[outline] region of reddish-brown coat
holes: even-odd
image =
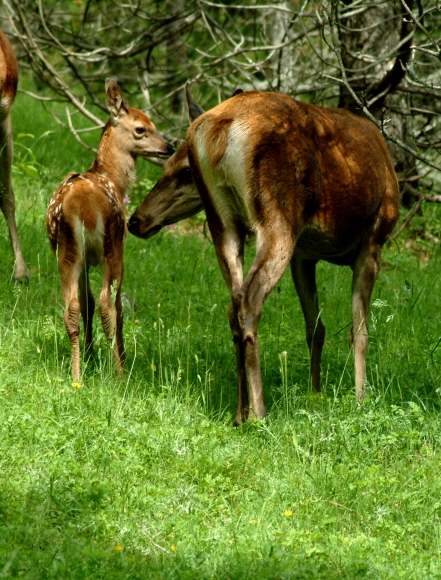
[[[0,90],[1,98],[0,115],[4,109],[3,103],[7,103],[7,109],[6,114],[8,114],[10,108],[14,102],[17,90],[18,76],[18,64],[14,52],[10,43],[3,31],[0,30]]]
[[[367,321],[370,297],[380,266],[381,248],[390,235],[398,217],[398,184],[388,150],[378,130],[371,122],[340,109],[328,109],[300,102],[282,94],[251,92],[237,95],[197,118],[187,133],[189,161],[195,181],[205,207],[220,266],[231,293],[230,324],[235,344],[238,370],[239,402],[236,421],[241,423],[248,416],[264,417],[266,413],[261,382],[257,331],[263,302],[277,283],[289,263],[302,306],[307,329],[307,339],[311,352],[311,376],[314,390],[320,389],[320,361],[325,332],[319,313],[315,277],[315,264],[320,259],[351,267],[353,271],[352,310],[357,402],[366,395]],[[256,234],[256,256],[247,276],[243,279],[244,236],[248,230]]]
[[[388,150],[376,127],[368,120],[341,109],[328,109],[300,102],[282,94],[252,92],[240,94],[222,103],[196,120],[189,129],[188,140],[191,162],[198,166],[195,141],[203,135],[206,156],[215,170],[225,151],[232,122],[239,125],[242,121],[247,130],[246,172],[259,224],[270,224],[275,214],[282,212],[291,225],[299,230],[298,250],[303,249],[306,257],[350,264],[353,256],[348,251],[356,244],[378,209],[383,226],[376,230],[376,240],[383,244],[397,218],[396,179]],[[208,191],[208,198],[201,198],[210,205],[212,195]],[[303,228],[314,227],[312,236]],[[243,224],[253,230],[256,224]]]
[[[13,157],[13,145],[10,112],[16,96],[18,77],[18,64],[13,49],[4,33],[0,29],[0,208],[4,215],[7,223],[15,260],[14,271],[14,279],[20,281],[27,281],[29,273],[23,257],[15,219],[15,200],[11,176],[11,169]]]
[[[167,225],[175,223],[197,213],[203,209],[203,205],[193,179],[189,165],[187,145],[185,141],[172,157],[165,162],[162,177],[130,218],[128,225],[129,231],[136,236],[146,239],[154,235]]]
[[[250,92],[237,95],[197,118],[188,130],[187,143],[165,164],[163,177],[129,220],[129,231],[143,237],[149,237],[167,223],[172,223],[200,210],[203,206],[194,202],[195,184],[200,193],[222,271],[231,293],[230,324],[236,348],[238,374],[239,402],[236,420],[240,424],[248,415],[262,417],[266,414],[261,383],[257,331],[263,303],[289,263],[305,319],[307,340],[311,355],[311,379],[314,390],[320,389],[320,360],[325,334],[318,307],[315,275],[316,263],[320,258],[339,265],[349,265],[353,271],[352,309],[357,402],[366,395],[366,377],[367,321],[370,297],[380,266],[381,248],[390,235],[398,216],[398,186],[389,152],[379,132],[371,122],[340,109],[329,109],[296,101],[282,94]],[[244,238],[248,231],[256,234],[256,255],[247,277],[243,279]],[[183,183],[179,176],[190,166],[196,184]]]
[[[114,355],[116,370],[121,372],[125,357],[122,330],[121,286],[123,275],[123,247],[126,234],[126,216],[123,199],[126,189],[134,177],[137,156],[167,158],[172,152],[171,147],[157,131],[150,119],[141,111],[128,107],[116,82],[108,80],[106,84],[107,102],[112,117],[103,130],[96,157],[90,169],[82,174],[70,173],[55,192],[48,207],[46,223],[51,246],[57,255],[63,295],[66,305],[64,319],[72,350],[72,377],[80,380],[79,335],[79,316],[81,311],[85,328],[86,350],[92,351],[92,320],[95,304],[89,285],[89,266],[101,265],[103,272],[103,284],[99,302],[99,309],[104,330],[109,341],[114,340]]]

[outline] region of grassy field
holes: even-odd
[[[114,377],[108,348],[97,318],[95,328],[98,359],[87,367],[83,386],[72,386],[68,342],[62,319],[63,307],[55,259],[49,249],[44,224],[45,209],[53,190],[69,170],[85,170],[92,157],[52,123],[48,115],[20,95],[14,113],[17,157],[15,180],[19,227],[32,278],[26,287],[12,283],[12,256],[4,223],[0,223],[0,400],[0,578],[133,578],[226,579],[441,578],[441,542],[440,299],[440,249],[428,242],[408,243],[404,237],[391,242],[384,252],[383,268],[373,296],[368,363],[370,396],[361,409],[355,408],[353,392],[353,361],[348,345],[350,314],[350,270],[321,264],[318,270],[320,301],[328,336],[323,355],[323,395],[313,395],[309,390],[308,356],[300,307],[287,273],[266,303],[260,327],[262,369],[269,420],[231,427],[236,405],[234,354],[226,315],[228,296],[210,243],[200,234],[179,236],[173,229],[145,242],[130,236],[127,242],[124,289],[130,298],[125,309],[125,336],[128,358],[127,371],[122,381]],[[413,226],[440,235],[438,210],[429,206]],[[157,170],[140,161],[141,176],[157,177]],[[143,192],[132,192],[132,210]],[[99,289],[100,273],[93,274],[94,288]]]

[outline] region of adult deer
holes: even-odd
[[[13,49],[4,33],[0,29],[0,208],[6,219],[15,260],[14,269],[14,279],[18,281],[27,281],[29,274],[22,252],[15,219],[15,201],[11,177],[11,169],[13,157],[13,145],[10,112],[15,99],[18,79],[18,64]]]
[[[51,246],[57,254],[63,296],[66,307],[64,319],[72,350],[72,377],[80,380],[79,323],[80,311],[84,322],[86,351],[92,352],[92,321],[95,305],[89,282],[89,267],[101,264],[103,273],[103,283],[98,306],[105,335],[109,341],[114,340],[114,359],[117,372],[121,372],[125,358],[122,329],[123,325],[121,297],[121,287],[123,276],[123,248],[126,235],[126,217],[123,200],[125,192],[135,177],[137,156],[167,158],[173,153],[173,149],[158,132],[152,122],[142,111],[129,107],[123,98],[120,88],[114,80],[106,79],[106,103],[111,115],[103,131],[99,144],[96,157],[90,169],[83,173],[70,173],[54,193],[48,208],[46,224]]]
[[[357,403],[366,396],[366,378],[367,322],[370,298],[380,267],[381,248],[389,237],[397,220],[399,191],[396,177],[388,150],[379,132],[371,122],[341,109],[330,109],[300,102],[282,94],[250,92],[237,95],[196,118],[188,130],[186,142],[164,166],[164,175],[129,221],[129,231],[147,238],[163,225],[183,218],[200,209],[195,196],[196,188],[202,200],[221,269],[231,294],[229,319],[236,350],[239,402],[235,421],[240,424],[248,417],[266,417],[262,387],[258,347],[258,328],[263,303],[289,264],[305,318],[307,342],[310,350],[312,387],[316,391],[320,391],[320,362],[325,334],[318,307],[316,281],[316,262],[321,259],[339,265],[349,265],[353,272],[352,299],[352,336],[355,358],[355,390]],[[256,236],[256,255],[247,276],[243,279],[244,240],[249,231]]]

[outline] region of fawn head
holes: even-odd
[[[167,142],[157,130],[155,126],[146,114],[137,109],[129,107],[128,103],[124,99],[121,90],[116,81],[112,79],[106,79],[106,104],[111,116],[109,122],[113,129],[113,134],[118,143],[119,148],[123,151],[130,154],[135,157],[140,156],[147,158],[154,158],[165,159],[171,156],[174,151],[173,147]]]

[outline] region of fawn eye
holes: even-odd
[[[190,168],[186,167],[182,169],[181,169],[178,174],[178,177],[180,181],[187,181],[191,179],[192,179],[192,174]]]
[[[135,132],[139,135],[143,135],[146,131],[147,130],[143,127],[136,127]]]

